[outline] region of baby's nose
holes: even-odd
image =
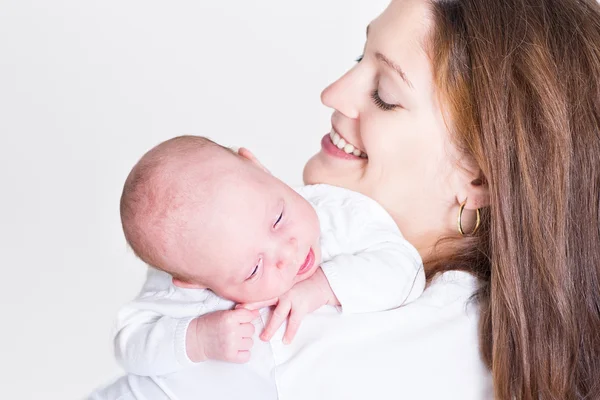
[[[281,269],[292,263],[295,263],[297,255],[298,249],[298,244],[296,238],[291,238],[290,240],[284,243],[280,251],[279,261],[276,263],[277,267]]]

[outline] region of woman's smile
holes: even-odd
[[[345,154],[349,156],[354,156],[350,159],[359,158],[367,158],[367,154],[343,136],[332,126],[330,133],[325,137],[329,139],[329,143],[324,143],[327,145],[332,144]],[[340,154],[335,149],[331,149],[336,154]]]

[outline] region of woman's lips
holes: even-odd
[[[309,252],[304,262],[301,266],[297,273],[297,275],[301,275],[307,272],[312,269],[313,266],[315,261],[315,257],[314,252],[312,248],[310,248]]]
[[[335,146],[331,140],[330,134],[326,134],[322,139],[321,144],[323,151],[329,155],[339,158],[349,160],[357,160],[364,161],[365,159],[358,156],[352,155],[354,154],[349,154]]]

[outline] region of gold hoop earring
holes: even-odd
[[[462,226],[462,216],[466,203],[466,199],[460,206],[457,223],[458,225],[458,229],[459,233],[464,237],[465,233]],[[480,210],[478,207],[476,210],[476,224],[474,228],[468,235],[472,235],[475,234],[478,229],[480,225],[481,220],[480,215]]]

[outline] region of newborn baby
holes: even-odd
[[[419,254],[402,236],[393,220],[380,205],[366,196],[344,189],[326,185],[307,186],[294,190],[269,173],[248,150],[242,149],[237,153],[202,137],[182,136],[163,142],[144,155],[127,177],[121,200],[121,216],[125,237],[137,256],[151,267],[148,279],[139,297],[119,312],[115,349],[117,357],[127,372],[142,375],[158,375],[171,373],[200,361],[215,360],[246,362],[250,357],[258,308],[275,304],[275,309],[260,338],[268,341],[286,320],[284,342],[290,343],[297,331],[303,316],[325,305],[340,306],[341,312],[369,312],[395,308],[417,298],[424,288],[425,279]]]

